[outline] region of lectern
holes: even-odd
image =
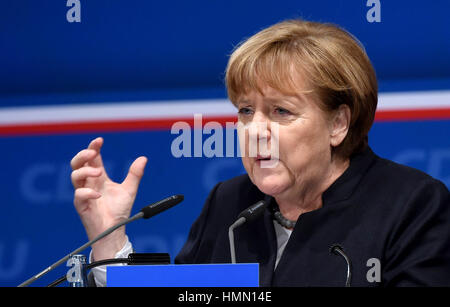
[[[143,265],[111,266],[107,266],[107,286],[110,287],[259,287],[259,264],[255,263],[240,264],[205,264],[181,265],[177,264],[163,265]]]

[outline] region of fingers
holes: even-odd
[[[93,189],[89,188],[79,188],[75,190],[74,197],[74,204],[76,208],[79,212],[83,211],[84,208],[85,210],[85,206],[89,200],[94,200],[100,198],[102,195],[98,192]]]
[[[102,170],[103,169],[86,166],[78,169],[76,169],[71,173],[71,177],[72,183],[75,189],[79,188],[84,186],[85,183],[87,178],[92,177],[98,177],[102,174]]]
[[[85,149],[83,150],[82,150],[74,156],[70,163],[72,170],[75,170],[81,167],[94,158],[98,153],[97,151],[90,149]]]
[[[132,164],[129,169],[128,175],[125,179],[122,184],[125,189],[131,194],[136,194],[141,179],[144,173],[144,170],[147,163],[147,158],[142,156],[142,157],[137,158]]]
[[[79,188],[75,190],[75,199],[81,202],[83,202],[90,199],[97,199],[101,197],[101,193],[98,192],[93,189],[89,188]]]
[[[91,161],[89,162],[92,166],[97,167],[103,167],[103,164],[102,159],[100,153],[101,147],[102,147],[104,142],[103,138],[99,137],[91,141],[91,142],[88,147],[89,150],[93,150],[97,153]]]
[[[93,140],[89,145],[87,149],[82,150],[74,156],[70,163],[73,170],[75,170],[81,167],[87,163],[90,163],[92,166],[103,167],[103,163],[100,154],[100,150],[103,144],[103,138],[100,137]]]
[[[104,142],[103,138],[101,137],[97,137],[96,139],[92,140],[88,146],[88,149],[93,149],[97,151],[101,151],[100,150]]]

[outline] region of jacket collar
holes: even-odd
[[[348,199],[352,194],[367,171],[370,166],[374,163],[376,156],[373,152],[369,146],[365,150],[350,157],[350,165],[344,172],[322,195],[323,208],[331,204]]]

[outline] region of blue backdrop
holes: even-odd
[[[236,44],[262,28],[284,19],[300,17],[311,20],[337,23],[353,33],[364,45],[376,69],[382,92],[450,90],[450,42],[449,1],[381,1],[381,23],[369,23],[365,16],[369,8],[365,0],[341,1],[234,1],[193,1],[81,0],[81,23],[70,23],[65,19],[68,8],[65,0],[11,1],[0,1],[0,108],[48,105],[83,104],[106,102],[225,98],[223,75],[228,56]],[[239,158],[174,158],[169,150],[174,137],[169,130],[146,130],[134,132],[86,133],[71,133],[51,135],[4,136],[0,138],[0,160],[2,164],[0,182],[2,213],[0,219],[0,285],[14,287],[88,240],[73,206],[73,189],[70,183],[70,159],[99,134],[105,138],[103,153],[107,171],[113,179],[122,180],[131,162],[141,154],[150,158],[132,213],[147,204],[173,194],[185,194],[185,201],[178,206],[148,221],[139,221],[127,227],[127,232],[138,252],[168,252],[173,259],[184,242],[191,224],[198,215],[209,191],[217,182],[244,172]],[[377,154],[420,169],[450,185],[450,120],[441,119],[422,121],[392,121],[375,123],[370,134],[370,144]],[[46,285],[67,271],[63,266],[34,284]]]

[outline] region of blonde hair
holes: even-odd
[[[295,82],[295,73],[300,74],[305,77],[310,87],[302,92],[311,93],[317,96],[321,108],[329,115],[342,104],[348,105],[351,111],[351,119],[348,133],[343,142],[332,150],[345,158],[365,148],[368,141],[368,133],[373,122],[377,103],[377,82],[374,69],[364,49],[357,39],[344,30],[334,25],[298,20],[288,20],[276,24],[259,32],[238,45],[230,57],[227,67],[225,79],[229,98],[235,105],[240,96],[254,90],[262,92],[261,85],[267,85],[285,94],[299,94],[299,86]]]

